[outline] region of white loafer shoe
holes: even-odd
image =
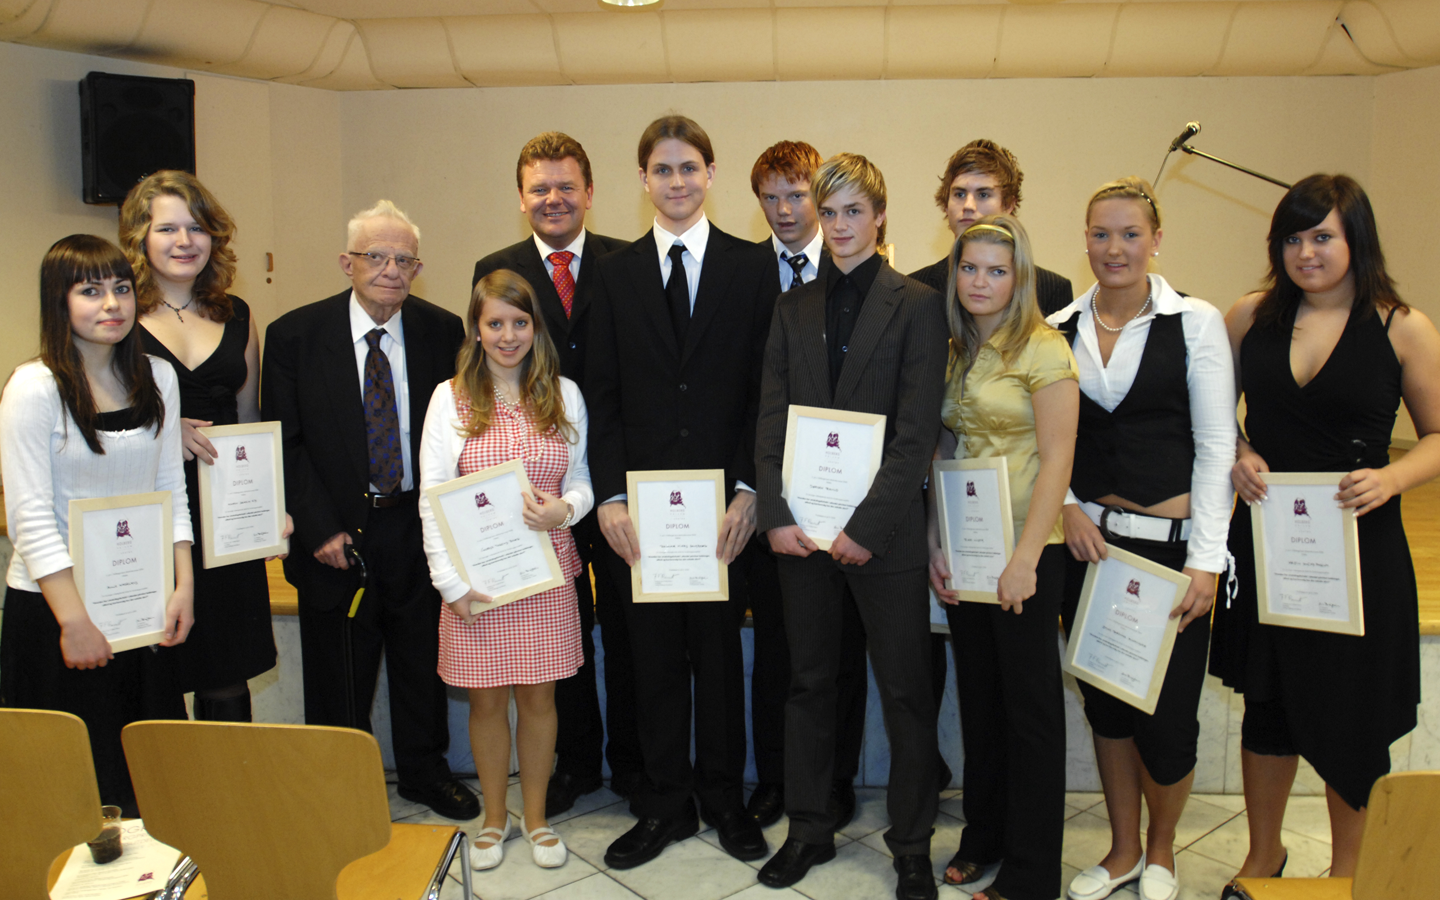
[[[1174,873],[1159,864],[1153,864],[1145,867],[1140,877],[1139,890],[1140,900],[1176,900],[1179,894],[1178,871]]]
[[[1067,893],[1070,900],[1102,900],[1107,897],[1117,888],[1141,878],[1146,866],[1144,854],[1132,870],[1117,878],[1111,878],[1108,870],[1102,865],[1095,865],[1083,871],[1072,880]]]
[[[564,842],[552,828],[545,826],[529,830],[522,815],[522,831],[532,848],[532,857],[537,866],[544,868],[555,868],[563,865],[567,860],[568,852]],[[557,842],[552,845],[543,845],[540,841],[547,841],[553,838]]]
[[[502,862],[504,853],[504,842],[509,838],[511,829],[511,820],[507,811],[504,829],[491,827],[482,829],[473,837],[470,858],[472,870],[486,870],[496,867]],[[492,843],[482,846],[479,842],[483,840]]]

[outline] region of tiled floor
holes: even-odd
[[[483,900],[716,900],[882,900],[893,896],[894,876],[882,834],[886,825],[884,789],[859,789],[855,820],[836,837],[837,859],[815,868],[793,889],[776,891],[757,884],[755,874],[764,861],[739,862],[722,851],[713,830],[705,828],[695,837],[669,847],[653,862],[628,871],[607,871],[602,858],[607,846],[635,822],[625,802],[604,788],[580,799],[575,808],[551,822],[571,850],[568,862],[560,868],[545,870],[534,865],[519,832],[520,795],[518,783],[511,783],[507,804],[516,821],[503,864],[494,870],[473,873],[474,891]],[[1178,827],[1180,900],[1215,900],[1244,859],[1248,842],[1243,797],[1226,795],[1194,795]],[[1330,854],[1328,820],[1324,797],[1294,796],[1287,807],[1284,840],[1290,854],[1286,875],[1317,876],[1327,872]],[[1098,794],[1068,793],[1063,855],[1062,887],[1081,870],[1098,862],[1109,847],[1109,827],[1103,798]],[[931,847],[937,880],[958,843],[964,821],[959,790],[945,792]],[[447,822],[420,805],[400,799],[390,786],[392,818],[407,822]],[[441,900],[464,900],[457,861]],[[788,822],[783,819],[764,833],[773,853],[784,840]],[[963,900],[969,895],[941,883],[939,897]],[[1132,885],[1114,894],[1120,900],[1136,900]],[[482,826],[479,819],[463,826],[473,835]]]

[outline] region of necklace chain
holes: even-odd
[[[194,301],[193,295],[184,305],[177,307],[171,304],[162,297],[160,302],[175,313],[179,321],[183,323],[182,311],[188,309]]]
[[[1150,292],[1141,308],[1128,320],[1119,327],[1112,327],[1105,323],[1099,313],[1096,304],[1099,290],[1098,285],[1091,299],[1092,315],[1095,322],[1103,329],[1108,332],[1117,334],[1123,331],[1126,325],[1142,316],[1151,305],[1153,299],[1154,291],[1152,283]]]

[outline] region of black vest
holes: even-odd
[[[1145,507],[1190,492],[1195,455],[1186,364],[1187,356],[1181,314],[1154,316],[1136,375],[1129,392],[1113,412],[1107,411],[1082,391],[1071,487],[1078,499],[1089,502],[1112,493]],[[1073,346],[1077,336],[1079,311],[1057,326]]]

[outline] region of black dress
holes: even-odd
[[[1251,514],[1241,503],[1232,518],[1229,546],[1238,563],[1239,595],[1231,606],[1216,604],[1210,671],[1246,697],[1247,715],[1255,702],[1276,702],[1283,708],[1294,747],[1353,808],[1364,806],[1374,780],[1389,770],[1388,744],[1415,728],[1420,682],[1417,586],[1397,496],[1357,520],[1366,634],[1362,637],[1258,624]],[[1391,314],[1352,315],[1328,360],[1305,387],[1298,386],[1289,367],[1293,312],[1276,328],[1252,327],[1240,345],[1242,386],[1247,405],[1246,430],[1251,444],[1273,471],[1345,472],[1388,465],[1390,437],[1401,397],[1401,368],[1387,334]]]
[[[196,459],[185,462],[186,484],[195,539],[193,548],[195,624],[186,642],[176,647],[179,682],[185,692],[219,689],[245,681],[274,667],[277,655],[271,624],[267,574],[264,561],[254,560],[211,569],[204,569]],[[231,297],[234,316],[224,324],[223,336],[216,350],[194,370],[188,368],[145,328],[140,329],[146,352],[168,361],[177,373],[181,398],[181,416],[221,425],[238,424],[237,394],[247,378],[245,355],[250,329],[250,309],[239,297]]]

